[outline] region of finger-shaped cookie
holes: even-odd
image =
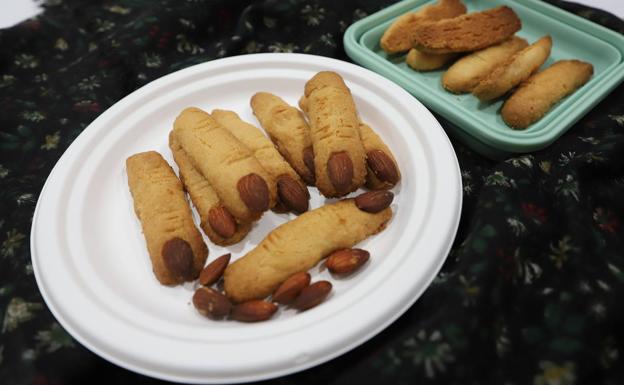
[[[471,13],[452,18],[435,21],[424,21],[417,24],[412,35],[413,46],[423,52],[440,54],[442,53],[475,51],[501,42],[515,34],[521,27],[521,21],[513,10],[505,5],[480,12]]]
[[[531,77],[518,88],[504,104],[501,111],[502,118],[511,128],[523,129],[542,118],[558,101],[571,94],[587,82],[593,74],[593,66],[589,63],[576,60],[562,60],[539,72]]]
[[[380,40],[380,46],[387,53],[391,54],[408,51],[412,48],[412,35],[417,24],[424,20],[434,21],[448,18],[452,18],[466,13],[466,6],[459,0],[439,0],[437,3],[425,6],[415,12],[411,12],[401,16],[394,22],[390,26],[384,33]]]
[[[199,231],[196,227],[181,183],[169,165],[155,150],[132,155],[126,161],[129,188],[133,199],[135,212],[140,221],[155,275],[161,284],[172,285],[195,279],[203,267],[208,254],[208,250]]]
[[[261,165],[248,148],[238,141],[229,131],[224,128],[207,113],[197,108],[192,107],[184,110],[176,119],[174,123],[174,134],[176,138],[196,169],[206,178],[219,197],[224,207],[241,223],[251,222],[259,218],[263,212],[274,206],[276,199],[276,186],[275,182]]]
[[[376,213],[370,213],[360,210],[353,199],[347,199],[323,206],[305,213],[273,230],[253,250],[227,267],[224,277],[224,287],[227,296],[235,302],[264,298],[270,294],[284,281],[297,272],[306,271],[318,263],[321,259],[337,249],[349,248],[368,237],[383,230],[392,215],[392,210],[388,207]]]
[[[442,78],[442,83],[445,89],[454,93],[462,93],[471,92],[477,84],[497,67],[509,59],[512,55],[528,46],[527,40],[515,36],[501,43],[470,54],[460,59],[448,68]]]
[[[309,127],[300,111],[285,102],[277,96],[266,92],[257,92],[251,99],[250,103],[254,114],[281,154],[308,185],[314,185],[315,181],[314,164],[314,157]]]
[[[282,203],[290,210],[296,213],[301,213],[308,210],[309,194],[306,186],[295,171],[284,159],[277,150],[272,142],[264,135],[260,129],[244,121],[233,111],[222,110],[216,109],[211,112],[211,116],[224,127],[244,145],[249,148],[263,167],[272,177],[276,181],[278,196]]]
[[[355,104],[351,95],[341,76],[334,72],[323,71],[317,74],[305,84],[306,109],[310,124],[310,131],[313,144],[316,179],[316,185],[321,193],[327,197],[333,197],[342,196],[354,191],[364,184],[366,175],[365,152],[360,137],[358,128],[359,124]]]
[[[251,223],[238,223],[229,211],[222,204],[217,194],[203,175],[196,170],[188,156],[181,147],[172,131],[169,136],[169,146],[171,150],[175,161],[178,166],[180,179],[191,200],[196,208],[200,218],[200,226],[213,243],[224,246],[237,243],[245,237],[249,232],[251,228]]]
[[[436,54],[425,53],[413,47],[408,53],[406,60],[406,64],[416,71],[429,71],[439,69],[454,59],[458,55],[454,53]]]
[[[549,57],[552,45],[552,41],[550,36],[544,36],[533,44],[517,52],[483,78],[473,90],[472,93],[482,101],[487,101],[495,99],[505,94],[533,74]]]
[[[401,175],[396,160],[388,147],[374,130],[367,124],[360,122],[359,127],[361,139],[366,152],[368,172],[366,178],[366,187],[373,190],[388,189],[392,188],[400,179]]]

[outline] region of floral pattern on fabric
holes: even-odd
[[[269,382],[277,384],[350,384],[354,383],[555,385],[624,383],[624,312],[621,302],[624,295],[624,103],[624,87],[619,87],[549,148],[498,162],[487,160],[460,143],[453,141],[460,162],[464,199],[461,221],[455,244],[443,268],[424,295],[395,323],[360,347],[321,366]],[[64,331],[46,307],[34,280],[29,248],[30,228],[37,198],[50,171],[63,152],[91,121],[121,98],[145,84],[175,70],[222,57],[261,52],[301,52],[348,60],[342,46],[342,34],[350,24],[393,3],[385,0],[352,0],[340,2],[321,0],[210,1],[136,0],[102,1],[47,0],[45,13],[0,33],[0,204],[0,384],[143,384],[160,382],[115,366],[89,352]],[[612,15],[570,3],[553,1],[557,5],[623,34],[624,22]]]

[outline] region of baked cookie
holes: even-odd
[[[314,185],[315,181],[314,162],[314,156],[309,127],[301,112],[288,104],[277,96],[266,92],[257,92],[251,99],[250,103],[254,114],[275,145],[280,154],[285,158],[292,167],[308,185]]]
[[[537,71],[540,67],[549,57],[552,45],[552,40],[550,36],[545,36],[540,39],[531,45],[517,52],[483,78],[473,90],[472,93],[482,101],[489,101],[497,98],[505,94]]]
[[[513,10],[505,5],[480,12],[476,12],[437,21],[424,21],[416,25],[412,37],[413,46],[423,52],[439,54],[443,53],[475,51],[504,41],[521,29],[521,21]]]
[[[364,184],[366,176],[365,151],[361,141],[358,128],[359,124],[355,105],[349,89],[345,84],[341,76],[334,72],[323,71],[317,74],[306,83],[305,90],[306,111],[310,124],[310,131],[313,144],[316,179],[316,185],[321,193],[327,197],[335,197],[342,196],[356,190]]]
[[[593,73],[593,66],[589,63],[576,60],[561,60],[531,77],[518,88],[504,104],[501,111],[502,118],[511,128],[523,129],[542,118],[557,102],[574,92],[588,81]]]
[[[169,165],[160,154],[154,151],[149,151],[130,156],[126,161],[129,188],[133,198],[135,213],[140,221],[155,275],[159,282],[164,285],[173,285],[194,280],[199,274],[202,269],[208,254],[208,250],[199,231],[196,227],[181,183]]]
[[[213,243],[223,246],[230,245],[237,243],[245,237],[249,232],[251,228],[251,223],[238,223],[229,211],[222,204],[217,194],[203,175],[196,170],[188,156],[181,147],[172,131],[169,136],[169,146],[171,150],[175,161],[178,166],[180,179],[198,212],[200,219],[200,226]]]
[[[244,145],[251,150],[256,158],[277,184],[277,190],[280,201],[290,210],[298,214],[307,211],[310,196],[306,186],[295,171],[284,159],[277,150],[271,141],[264,135],[260,129],[242,120],[235,112],[224,110],[216,109],[211,112],[211,116],[224,127]]]
[[[192,107],[184,110],[176,119],[174,123],[174,134],[193,165],[208,181],[219,197],[224,207],[241,223],[251,222],[260,218],[263,212],[274,206],[277,194],[275,182],[254,156],[252,152],[217,122],[207,113],[197,108]]]
[[[424,20],[434,21],[448,18],[452,18],[466,13],[466,6],[459,0],[439,0],[437,3],[424,6],[417,11],[404,14],[395,21],[390,26],[384,33],[380,40],[380,45],[383,50],[390,54],[398,53],[407,51],[412,48],[412,35],[417,25]]]
[[[370,236],[383,230],[393,214],[389,207],[377,213],[369,213],[358,209],[354,199],[347,199],[323,206],[305,213],[273,230],[254,249],[227,267],[224,277],[224,287],[227,296],[235,302],[264,298],[270,294],[284,281],[295,273],[305,271],[313,267],[323,258],[335,250],[351,247]]]
[[[457,54],[453,53],[437,54],[433,54],[422,52],[415,48],[409,50],[406,60],[407,65],[413,69],[419,71],[429,71],[439,69],[457,57]]]
[[[360,122],[359,126],[360,136],[366,152],[368,172],[366,178],[366,187],[373,190],[388,189],[392,188],[399,181],[401,177],[397,162],[389,148],[371,127],[364,123]]]
[[[477,84],[497,67],[509,59],[512,55],[528,46],[527,40],[514,36],[509,39],[499,44],[477,51],[462,58],[449,67],[442,77],[442,83],[445,89],[456,94],[471,92]]]

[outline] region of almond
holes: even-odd
[[[306,187],[303,186],[289,175],[282,175],[277,178],[277,187],[280,200],[283,202],[285,206],[296,213],[300,214],[308,210],[309,193]]]
[[[227,266],[229,262],[231,257],[231,253],[228,253],[219,257],[209,264],[200,272],[199,279],[199,283],[204,286],[209,286],[217,282],[221,277]]]
[[[220,206],[210,209],[208,216],[208,222],[211,228],[220,236],[225,239],[227,239],[231,237],[235,234],[237,226],[235,219],[232,215],[225,207]]]
[[[218,319],[227,316],[230,312],[232,307],[231,303],[227,297],[221,293],[213,289],[205,287],[201,287],[196,290],[193,296],[192,301],[199,313],[210,318]]]
[[[341,249],[330,254],[325,263],[330,272],[335,274],[346,275],[353,273],[369,260],[370,254],[368,251],[360,249]]]
[[[269,319],[277,310],[278,307],[274,304],[263,300],[253,300],[244,302],[234,306],[230,315],[232,319],[244,322],[256,322]]]
[[[280,304],[285,305],[290,303],[300,294],[303,289],[309,285],[311,279],[310,275],[306,272],[300,272],[294,274],[281,284],[278,288],[274,293],[272,297],[272,301]]]
[[[342,194],[347,193],[353,178],[353,164],[347,152],[343,151],[341,152],[333,153],[329,158],[327,165],[328,176],[337,193]]]
[[[268,185],[262,177],[254,173],[252,173],[243,177],[238,181],[237,186],[240,197],[248,208],[252,211],[257,212],[263,212],[268,210],[270,201]]]
[[[277,213],[286,213],[290,211],[288,207],[286,207],[286,206],[278,196],[278,197],[275,204],[272,208],[273,211]]]
[[[307,168],[308,173],[305,173],[305,175],[301,175],[304,180],[307,184],[311,186],[315,184],[315,173],[314,156],[313,147],[309,146],[310,147],[305,148],[303,152],[303,161]]]
[[[358,208],[363,211],[371,213],[376,213],[381,211],[389,206],[392,202],[394,195],[392,192],[385,190],[381,190],[379,191],[372,191],[364,193],[355,198],[355,203]]]
[[[186,241],[178,237],[174,237],[166,242],[163,246],[161,252],[165,266],[173,278],[178,281],[187,281],[193,279],[193,265],[194,255],[190,244]]]
[[[397,167],[391,157],[381,150],[372,150],[367,153],[367,164],[368,166],[374,174],[380,181],[389,183],[393,185],[399,181],[399,175]]]
[[[330,292],[332,288],[332,284],[327,281],[318,281],[308,286],[303,289],[299,295],[295,300],[291,306],[301,311],[309,309],[319,304],[327,297]]]

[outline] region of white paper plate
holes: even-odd
[[[34,272],[45,301],[63,327],[88,348],[108,360],[136,372],[168,380],[192,383],[228,383],[266,379],[294,372],[325,362],[363,343],[394,321],[419,297],[438,272],[455,237],[461,206],[461,180],[458,164],[451,145],[440,125],[424,106],[398,86],[372,72],[352,64],[328,58],[296,54],[258,54],[223,59],[197,65],[163,77],[130,94],[97,118],[71,145],[53,169],[40,196],[33,221],[31,247]],[[282,310],[266,323],[248,324],[231,321],[212,321],[199,315],[190,302],[194,286],[162,287],[154,278],[138,220],[134,214],[125,171],[125,158],[139,151],[159,150],[169,162],[172,158],[167,146],[167,135],[177,114],[188,105],[209,110],[220,108],[236,110],[243,119],[257,124],[249,106],[249,98],[257,91],[271,91],[295,105],[303,90],[305,82],[321,69],[340,72],[353,93],[361,118],[375,128],[394,152],[404,178],[394,190],[396,196],[392,206],[395,214],[386,231],[359,244],[371,252],[371,260],[359,273],[347,279],[336,279],[317,267],[311,271],[314,280],[329,279],[335,284],[332,294],[322,305],[301,314]],[[295,216],[267,213],[242,243],[225,249],[209,243],[209,261],[228,251],[236,259],[255,246],[271,229]],[[326,201],[312,188],[311,208],[319,207]]]

